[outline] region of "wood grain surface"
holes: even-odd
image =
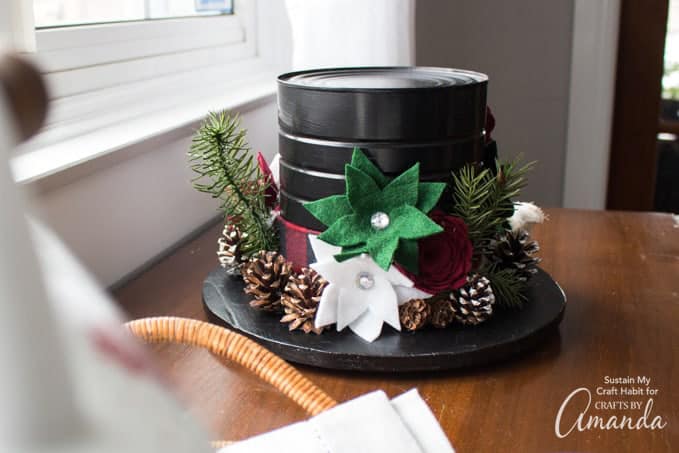
[[[520,359],[494,366],[461,371],[395,375],[344,373],[299,367],[302,372],[337,400],[344,401],[380,388],[392,397],[417,386],[458,452],[578,452],[679,452],[679,345],[677,337],[679,321],[679,225],[667,214],[549,210],[550,222],[535,228],[535,236],[542,245],[542,266],[562,285],[569,299],[566,314],[557,335]],[[213,431],[216,438],[238,440],[306,418],[302,410],[265,384],[238,367],[220,362],[207,353],[179,346],[154,346],[157,358],[187,407]],[[172,315],[206,319],[200,299],[203,279],[216,263],[216,242],[220,229],[216,226],[114,293],[131,318],[159,315]],[[585,386],[593,395],[588,415],[604,418],[631,416],[634,424],[643,413],[649,396],[597,396],[597,387],[647,387],[643,385],[605,385],[606,377],[612,378],[645,376],[651,379],[649,388],[657,389],[647,424],[659,415],[666,425],[663,429],[575,430],[562,439],[555,435],[555,419],[564,400],[572,391]],[[562,430],[567,432],[587,403],[582,391],[571,400],[563,414]],[[595,408],[596,403],[617,401],[642,404],[642,409],[613,409]]]

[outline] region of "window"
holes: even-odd
[[[98,0],[33,0],[33,6],[35,27],[39,29],[44,28],[118,22],[173,18],[228,14],[233,12],[233,0],[120,0],[116,1]]]
[[[55,145],[110,126],[143,118],[155,112],[163,113],[173,108],[196,107],[200,103],[211,102],[209,109],[220,108],[213,100],[234,96],[244,100],[244,90],[230,88],[257,82],[259,96],[264,91],[262,79],[266,79],[268,93],[275,93],[275,75],[289,64],[281,55],[288,51],[289,40],[280,40],[281,23],[285,24],[285,10],[282,2],[273,4],[259,0],[69,0],[0,0],[0,42],[6,34],[16,42],[29,35],[35,43],[31,57],[44,73],[52,100],[46,127],[42,133],[19,151],[23,152]],[[163,130],[172,128],[168,121]]]
[[[31,51],[29,55],[41,69],[46,79],[52,100],[46,126],[40,134],[18,149],[13,160],[15,174],[19,181],[31,181],[58,175],[65,171],[65,181],[80,174],[81,165],[96,160],[95,164],[82,166],[86,173],[132,153],[124,153],[110,159],[102,157],[119,150],[154,149],[158,142],[187,136],[209,110],[246,108],[275,100],[276,75],[289,69],[291,60],[291,35],[284,2],[253,0],[0,0],[0,40]]]
[[[209,66],[213,66],[255,56],[253,0],[241,2],[237,11],[233,10],[230,0],[85,0],[33,0],[37,61],[47,75],[54,97],[60,98],[169,74],[183,72]]]
[[[662,82],[662,95],[663,99],[668,99],[679,100],[679,1],[674,0],[669,2],[669,9],[664,56],[664,76]]]

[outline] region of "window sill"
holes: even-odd
[[[116,164],[136,154],[192,134],[208,111],[225,109],[243,112],[275,100],[277,71],[270,70],[258,71],[257,76],[238,82],[219,85],[209,92],[203,91],[197,99],[186,100],[186,92],[178,87],[177,92],[182,92],[185,100],[167,105],[169,101],[165,99],[154,108],[144,109],[128,116],[117,112],[119,116],[129,118],[82,133],[77,132],[78,122],[56,125],[20,148],[11,163],[15,179],[18,183],[27,184],[40,192],[62,186],[89,174]],[[45,136],[65,137],[60,140],[47,140]],[[214,95],[215,90],[224,94]]]

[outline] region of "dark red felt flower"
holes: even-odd
[[[472,245],[468,236],[468,228],[460,218],[448,215],[438,209],[430,213],[430,217],[445,230],[441,233],[419,240],[418,276],[406,271],[407,276],[413,281],[416,288],[434,294],[458,288],[464,285],[472,264]]]
[[[489,106],[486,107],[485,131],[485,143],[489,143],[492,139],[491,134],[495,127],[495,118]]]

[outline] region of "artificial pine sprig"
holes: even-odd
[[[493,187],[496,181],[487,169],[479,171],[474,165],[466,165],[458,172],[453,174],[453,200],[452,213],[465,221],[470,239],[476,251],[481,240],[488,236],[488,231],[494,231],[501,222],[494,213],[485,209],[489,202],[490,195],[494,192]]]
[[[492,204],[491,208],[500,216],[506,219],[510,217],[514,211],[513,201],[520,193],[527,183],[526,175],[534,168],[536,162],[532,161],[522,165],[520,164],[521,156],[519,156],[513,160],[504,163],[496,162],[497,173],[495,178],[497,183],[494,186],[495,193],[491,196],[490,200]]]
[[[262,250],[277,250],[277,238],[270,220],[270,212],[266,205],[266,192],[268,185],[257,164],[246,141],[246,131],[240,127],[240,119],[223,111],[210,113],[193,138],[189,154],[190,167],[197,175],[192,181],[194,188],[220,200],[220,208],[231,221],[237,225],[241,232],[248,234],[242,249],[243,255],[248,256]]]
[[[521,308],[527,300],[525,292],[527,285],[526,281],[520,278],[516,269],[508,268],[500,268],[494,265],[486,265],[479,270],[479,274],[483,275],[490,281],[493,292],[495,296],[495,303],[504,308]]]
[[[534,161],[520,167],[518,158],[513,161],[504,163],[496,162],[497,170],[495,174],[487,169],[480,170],[472,164],[465,165],[459,172],[453,174],[453,195],[452,214],[462,218],[466,223],[476,256],[487,254],[489,243],[497,234],[505,229],[507,220],[513,213],[513,198],[517,197],[526,183],[526,174],[534,167]]]

